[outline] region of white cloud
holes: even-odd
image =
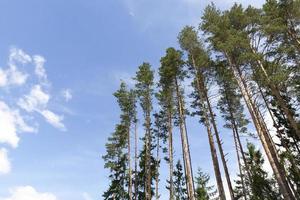
[[[0,144],[7,144],[14,148],[18,147],[20,139],[19,134],[25,132],[37,132],[38,122],[34,121],[33,113],[35,112],[41,115],[49,123],[53,126],[61,130],[67,130],[62,122],[63,116],[58,115],[48,109],[48,104],[51,97],[49,91],[51,84],[48,84],[47,75],[44,66],[45,60],[42,56],[38,55],[31,56],[27,54],[21,49],[15,48],[11,48],[6,68],[0,68],[0,89],[4,89],[6,95],[1,95],[0,104]],[[6,198],[5,200],[13,200],[17,199],[28,200],[42,199],[43,195],[39,195],[30,188],[27,187],[23,188],[18,188],[10,198]],[[11,168],[9,160],[7,156],[7,150],[2,148],[0,151],[0,174],[9,173]],[[19,192],[26,191],[30,191],[33,196],[23,197]],[[35,126],[28,125],[26,121],[30,120]],[[28,88],[30,88],[29,94],[23,93]],[[71,92],[66,97],[69,101],[71,97]],[[15,87],[7,87],[9,86],[17,86]]]
[[[44,67],[44,63],[46,62],[45,58],[39,55],[34,56],[33,58],[35,65],[35,73],[39,79],[41,79],[43,81],[47,81],[47,76],[46,71]]]
[[[7,150],[5,148],[1,148],[0,151],[0,175],[3,174],[8,174],[11,170],[11,165],[7,155]]]
[[[28,77],[28,74],[26,74],[18,70],[17,67],[12,65],[8,71],[7,71],[9,79],[8,77],[8,84],[13,85],[23,85],[26,81]]]
[[[7,85],[7,73],[0,68],[0,87],[2,87],[6,85]]]
[[[13,47],[13,48],[10,49],[9,62],[10,65],[15,65],[16,62],[23,64],[26,64],[32,61],[32,58],[21,49]]]
[[[36,189],[31,186],[21,186],[10,190],[10,195],[12,196],[1,198],[0,199],[3,200],[57,200],[57,198],[54,194],[48,193],[41,193],[37,191],[36,190]]]
[[[69,101],[73,98],[72,93],[70,89],[63,89],[65,90],[61,90],[63,91],[61,92],[63,97],[67,103]]]
[[[46,120],[49,123],[53,126],[61,130],[65,130],[65,127],[63,123],[62,124],[63,116],[60,116],[56,114],[51,111],[47,110],[43,110],[41,111],[40,112]]]
[[[50,95],[43,91],[40,85],[34,85],[31,90],[29,94],[24,96],[23,98],[19,99],[18,104],[19,106],[28,112],[37,111],[44,109],[47,105],[48,102],[50,98]]]
[[[23,72],[18,69],[17,65],[20,64],[24,65],[31,62],[32,60],[30,56],[26,54],[23,50],[15,48],[11,48],[8,63],[8,68],[4,70],[0,68],[0,87],[3,87],[13,85],[19,86],[25,84],[27,80],[29,75]]]
[[[6,143],[10,145],[15,148],[18,146],[19,138],[17,135],[17,132],[36,132],[35,128],[31,127],[32,126],[27,125],[21,116],[18,110],[11,110],[8,105],[4,102],[0,100],[0,143]]]
[[[29,94],[28,95],[24,95],[24,97],[19,99],[18,104],[20,107],[28,112],[37,112],[41,114],[45,119],[48,123],[57,128],[63,130],[65,130],[65,125],[61,122],[63,121],[63,117],[56,114],[49,110],[48,109],[48,103],[50,99],[50,95],[44,91],[43,90],[41,86],[42,85],[36,85],[34,86],[33,86]]]

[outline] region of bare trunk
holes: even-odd
[[[159,187],[158,189],[159,185],[159,168],[160,156],[159,154],[160,150],[159,152],[160,148],[160,136],[158,135],[157,141],[157,145],[156,149],[157,147],[156,158],[157,161],[156,166],[156,170],[155,185],[155,194],[156,200],[160,199],[159,198]]]
[[[233,132],[234,133],[236,134],[236,138],[240,152],[242,156],[243,162],[245,166],[246,171],[249,178],[251,178],[251,175],[249,171],[249,167],[247,162],[246,159],[244,151],[242,142],[241,141],[239,132],[235,118],[232,110],[232,106],[229,102],[228,95],[226,92],[225,97],[228,104],[231,121]]]
[[[215,145],[214,140],[210,127],[208,118],[205,118],[205,122],[207,130],[210,147],[211,154],[213,163],[216,180],[218,189],[219,195],[220,200],[226,200],[226,198],[223,183],[221,174],[219,166],[219,162],[218,159]]]
[[[129,172],[129,181],[128,190],[129,196],[129,200],[132,200],[132,175],[131,160],[131,146],[130,131],[130,126],[129,124],[128,131],[128,136],[127,141],[128,139],[128,153],[127,151],[128,155],[126,156],[128,156]]]
[[[210,115],[211,122],[213,126],[213,127],[217,142],[219,151],[221,158],[225,174],[229,191],[230,193],[231,199],[233,200],[235,199],[232,185],[229,172],[227,165],[226,159],[225,156],[223,149],[221,140],[219,134],[216,124],[214,114],[210,104],[209,98],[208,97],[206,88],[202,88],[204,89],[204,93]]]
[[[135,128],[135,135],[134,133],[135,137],[135,167],[134,165],[135,171],[135,179],[134,184],[135,182],[134,186],[135,196],[135,200],[137,200],[138,194],[138,181],[139,183],[138,178],[137,168],[138,166],[138,140],[137,125],[137,120],[135,120],[135,126],[134,124]]]
[[[150,157],[151,151],[150,147],[151,143],[151,134],[150,125],[151,121],[150,116],[150,112],[146,113],[146,142],[145,151],[146,155],[145,156],[145,176],[145,194],[146,200],[150,200],[152,199],[151,188],[151,177],[152,175],[151,170],[150,166],[151,167]]]
[[[206,111],[202,112],[204,113],[205,125],[207,129],[208,136],[210,147],[211,154],[213,163],[216,180],[219,193],[219,196],[221,200],[226,200],[224,188],[221,174],[219,166],[219,163],[216,151],[214,139],[211,131],[211,127],[209,117]],[[198,72],[195,66],[194,58],[192,56],[193,65],[195,72],[196,77],[195,78],[196,82],[196,86],[200,100],[200,105],[201,103],[204,107],[205,98],[205,95],[202,95],[201,89],[203,90],[204,85],[202,81],[199,80]],[[199,109],[204,109],[200,107]],[[206,110],[207,110],[207,108],[203,108]],[[202,85],[201,83],[199,82],[202,82]]]
[[[246,83],[238,67],[234,66],[229,56],[227,55],[226,55],[229,62],[230,66],[233,71],[247,106],[250,114],[252,118],[265,151],[269,161],[272,168],[280,189],[281,193],[285,199],[286,200],[294,200],[295,198],[293,195],[286,179],[286,175],[285,174],[284,169],[281,165],[276,154],[278,154],[277,153],[272,144],[271,139],[269,136],[267,131],[264,126],[256,105],[254,104],[249,91]]]
[[[195,196],[193,179],[192,168],[190,155],[189,148],[188,140],[187,136],[185,120],[184,113],[184,108],[181,93],[180,95],[179,86],[176,78],[175,82],[176,86],[176,91],[179,116],[181,137],[182,141],[182,147],[184,158],[185,167],[186,181],[188,193],[189,200],[195,200]]]
[[[280,140],[281,142],[283,138],[282,133],[282,132],[279,128],[279,126],[274,118],[274,117],[269,106],[269,104],[263,92],[259,86],[259,89],[260,93],[263,98],[265,104],[267,108],[269,114],[271,118],[277,133]],[[289,178],[288,176],[287,178],[288,182],[295,196],[297,196],[297,192],[296,192],[294,187]],[[284,147],[289,154],[292,155],[292,153],[289,148],[285,142],[282,142],[283,147]],[[297,166],[293,157],[291,157],[289,161],[291,162],[292,166]],[[293,168],[299,173],[300,173],[297,167]]]
[[[276,131],[280,140],[282,139],[282,134],[283,134],[282,130],[279,129],[280,127],[278,123],[276,121],[269,105],[269,104],[268,100],[267,100],[265,95],[262,90],[260,86],[259,89],[261,95],[263,99],[269,114],[272,120],[273,124],[276,129]],[[296,142],[293,144],[294,146],[298,151],[298,153],[300,153],[300,149],[299,151],[298,146],[296,143]],[[285,143],[282,144],[286,146],[284,146],[287,151],[289,151],[289,149],[285,144]],[[296,138],[292,137],[293,140],[296,140],[294,139]]]
[[[174,199],[174,195],[173,178],[173,146],[173,141],[172,124],[172,118],[171,114],[169,114],[168,119],[168,147],[169,159],[169,172],[170,190],[170,195],[169,199],[172,200]]]
[[[244,179],[244,174],[242,168],[240,155],[239,151],[239,147],[237,139],[237,136],[235,132],[235,129],[232,129],[233,131],[234,140],[236,153],[237,157],[238,163],[240,174],[240,175],[242,186],[243,191],[244,199],[247,200],[247,195]]]
[[[288,107],[288,106],[282,97],[280,93],[278,88],[272,82],[261,60],[257,59],[256,62],[257,60],[258,65],[262,71],[268,83],[268,85],[272,94],[276,99],[279,106],[283,111],[287,118],[287,120],[293,129],[294,129],[297,136],[300,140],[300,131],[299,126],[291,111]],[[255,54],[256,53],[254,49],[252,48],[251,48],[253,53]]]

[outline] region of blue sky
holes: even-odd
[[[168,46],[177,46],[177,34],[184,25],[198,25],[202,11],[209,1],[197,0],[77,0],[70,1],[52,0],[28,0],[24,1],[10,0],[0,0],[0,7],[0,200],[20,200],[29,195],[32,200],[98,200],[107,186],[107,170],[104,169],[101,157],[105,152],[104,143],[118,121],[119,111],[112,93],[117,89],[121,78],[131,84],[130,77],[134,76],[136,68],[144,61],[150,62],[156,70],[159,65],[159,60]],[[190,119],[188,126],[194,168],[200,167],[213,176],[205,129]],[[227,152],[234,156],[229,130],[222,130]],[[217,1],[213,2],[221,9],[228,8],[235,1],[229,0]],[[166,199],[164,187],[165,181],[163,177],[168,173],[163,165],[161,187],[162,199]],[[239,1],[245,5],[250,4],[257,6],[263,4],[259,0]],[[176,142],[176,156],[180,157],[180,144]],[[230,167],[233,173],[236,168],[234,164]],[[219,119],[219,128],[223,122]]]

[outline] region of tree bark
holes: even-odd
[[[184,114],[184,108],[181,94],[180,94],[178,82],[176,77],[175,82],[176,92],[177,100],[177,104],[179,116],[179,120],[180,128],[182,143],[182,147],[184,158],[185,167],[186,181],[188,193],[189,200],[195,200],[195,196],[193,178],[192,169],[191,160],[187,135],[185,119]]]
[[[152,175],[150,165],[151,167],[150,157],[151,151],[150,147],[151,143],[151,127],[150,109],[146,114],[146,139],[145,154],[146,152],[145,159],[145,196],[145,200],[150,200],[152,199],[151,188],[151,177]]]
[[[131,160],[131,145],[130,130],[131,124],[130,122],[128,129],[128,136],[127,134],[128,139],[127,137],[128,143],[128,153],[127,151],[128,155],[127,156],[128,158],[129,172],[128,171],[129,179],[128,191],[129,195],[129,200],[132,200],[132,175]]]
[[[214,131],[216,138],[217,143],[223,166],[226,178],[228,187],[230,194],[232,200],[234,200],[235,199],[232,185],[229,172],[227,165],[227,164],[225,156],[223,149],[221,140],[219,134],[216,124],[214,115],[213,111],[211,107],[210,101],[207,94],[207,89],[205,88],[203,88],[204,95],[207,103],[210,116],[211,122],[213,126]]]
[[[158,191],[159,187],[158,189],[159,185],[159,171],[160,155],[159,156],[160,148],[160,137],[158,134],[157,139],[157,144],[156,161],[157,161],[156,166],[156,170],[155,185],[155,194],[156,200],[160,199],[159,198],[159,189]]]
[[[221,174],[219,166],[219,163],[216,151],[214,139],[212,134],[210,122],[209,117],[207,113],[207,108],[201,108],[201,105],[200,108],[198,109],[204,109],[204,118],[205,122],[204,122],[207,129],[208,136],[210,147],[211,154],[213,163],[216,180],[220,198],[222,200],[226,200],[224,188]],[[196,68],[195,62],[193,56],[192,57],[193,67],[195,71],[195,75],[196,85],[197,90],[200,100],[200,106],[201,104],[204,106],[205,106],[204,102],[205,102],[206,97],[201,91],[201,89],[204,90],[204,86],[203,79],[199,80],[199,74]]]
[[[273,147],[271,140],[264,126],[256,105],[254,104],[249,91],[246,83],[240,70],[238,66],[235,66],[231,60],[231,59],[226,53],[226,56],[229,62],[229,64],[234,73],[234,75],[237,81],[242,94],[248,108],[250,114],[253,120],[255,126],[257,130],[258,136],[259,136],[267,156],[279,186],[281,193],[283,196],[285,200],[293,200],[295,199],[289,186],[286,177],[284,170],[284,169],[281,165],[278,159],[276,151]]]
[[[138,194],[138,174],[137,170],[138,164],[138,139],[137,124],[137,120],[135,120],[135,126],[134,124],[135,128],[134,127],[135,135],[134,133],[135,137],[135,167],[134,165],[135,171],[135,179],[134,184],[135,182],[134,186],[135,196],[135,200],[137,200]]]
[[[173,165],[173,140],[172,123],[172,116],[169,112],[168,119],[168,144],[169,162],[169,172],[170,190],[170,195],[169,199],[172,200],[174,200],[174,189],[173,184],[174,186],[173,179],[173,170],[174,172]]]
[[[241,160],[239,152],[239,147],[237,139],[237,136],[234,128],[233,130],[232,128],[234,140],[236,153],[238,162],[239,170],[240,171],[240,175],[242,186],[243,191],[244,199],[247,200],[247,195],[244,179],[244,174],[242,169]]]
[[[298,138],[300,139],[300,131],[299,126],[295,118],[294,117],[292,112],[288,107],[286,103],[282,97],[280,93],[278,88],[273,84],[261,60],[257,59],[256,61],[258,65],[262,71],[267,81],[269,87],[272,94],[276,99],[279,106],[282,110],[286,116],[289,123],[294,130]],[[251,46],[252,53],[256,55],[256,51]]]
[[[269,106],[269,104],[261,88],[259,86],[259,90],[262,97],[267,108],[269,114],[272,120],[273,124],[276,129],[276,131],[280,140],[281,142],[282,140],[282,145],[290,155],[293,155],[291,151],[284,141],[283,140],[282,132],[279,130],[279,126],[274,118],[274,117]],[[297,192],[296,192],[294,187],[289,178],[288,176],[287,179],[287,180],[295,196],[297,196]],[[297,166],[293,157],[292,157],[288,160],[291,162],[292,166]],[[297,167],[295,167],[295,170],[298,172],[296,173],[300,173]],[[298,196],[297,198],[299,198]]]

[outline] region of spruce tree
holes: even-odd
[[[175,169],[173,173],[174,181],[174,188],[175,200],[188,200],[188,198],[186,186],[185,177],[183,172],[183,168],[181,163],[179,159],[176,164]]]
[[[105,162],[105,168],[109,169],[110,173],[109,177],[110,181],[109,188],[104,192],[103,197],[106,200],[112,200],[117,199],[124,200],[128,199],[128,192],[126,185],[127,175],[126,170],[127,172],[127,155],[125,150],[127,146],[126,127],[124,124],[117,124],[114,133],[108,138],[108,142],[106,144],[106,155],[102,156]]]
[[[259,150],[257,150],[253,144],[249,143],[248,143],[247,147],[248,151],[246,154],[246,158],[249,168],[251,176],[250,179],[247,175],[246,177],[246,181],[245,181],[248,186],[251,200],[277,200],[282,199],[277,187],[276,182],[274,179],[269,177],[267,172],[263,169],[264,161],[262,154]]]
[[[195,178],[196,188],[196,199],[199,200],[207,200],[214,199],[216,194],[216,189],[215,191],[214,186],[210,186],[209,184],[210,180],[210,176],[202,171],[200,168],[198,168],[197,175]]]

